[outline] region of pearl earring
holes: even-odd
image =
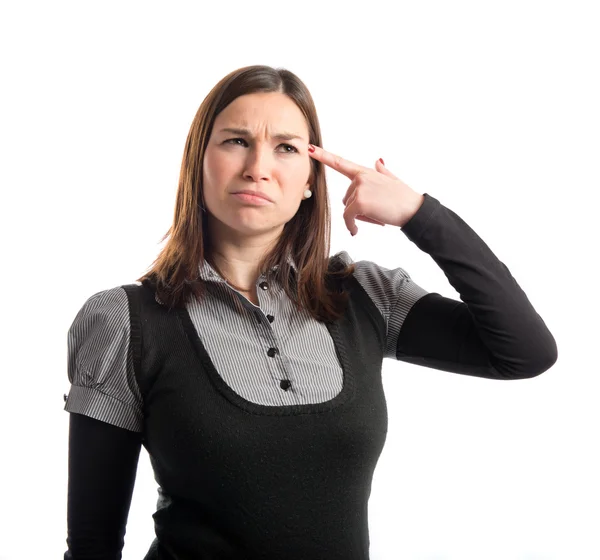
[[[308,189],[307,188],[304,192],[304,198],[310,198],[312,196],[312,192]]]

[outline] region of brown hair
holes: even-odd
[[[313,99],[304,83],[293,73],[285,69],[253,64],[233,71],[216,84],[200,105],[191,125],[185,145],[176,198],[173,223],[161,241],[170,237],[151,267],[138,281],[151,286],[162,303],[171,307],[183,307],[191,294],[200,300],[204,296],[205,284],[199,276],[199,267],[209,250],[207,220],[201,208],[203,197],[203,162],[205,150],[217,115],[239,96],[257,92],[278,92],[286,95],[295,102],[307,120],[310,144],[322,146],[320,127]],[[284,227],[281,235],[274,247],[261,261],[259,270],[268,272],[280,281],[286,293],[298,307],[303,306],[316,320],[334,320],[341,317],[349,296],[339,283],[354,272],[354,264],[346,265],[336,254],[329,265],[330,226],[330,214],[324,165],[311,157],[310,183],[313,196],[302,202],[296,214]],[[292,270],[286,258],[290,253],[298,269],[298,278],[290,279]]]

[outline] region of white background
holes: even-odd
[[[63,395],[71,389],[66,370],[67,330],[81,306],[93,293],[134,281],[149,267],[171,222],[183,145],[196,110],[213,85],[232,70],[255,63],[287,68],[303,79],[316,101],[325,149],[368,167],[382,156],[388,168],[417,192],[430,194],[465,220],[507,266],[557,340],[559,361],[538,378],[510,382],[476,378],[385,360],[383,376],[389,412],[389,435],[375,474],[369,510],[372,560],[583,560],[600,558],[599,373],[598,236],[599,138],[599,19],[593,2],[373,2],[357,5],[338,2],[35,2],[3,3],[0,14],[1,88],[0,119],[3,349],[2,402],[0,409],[2,492],[0,558],[14,560],[61,558],[66,548],[68,421]],[[368,259],[390,268],[401,266],[426,290],[459,299],[440,268],[398,229],[357,222],[359,233],[352,239],[342,219],[342,201],[350,180],[327,168],[328,187],[333,210],[332,253],[346,249],[354,260]],[[153,519],[157,494],[147,452],[142,449],[122,559],[141,560],[154,537]]]

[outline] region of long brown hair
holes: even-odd
[[[173,307],[183,307],[191,295],[201,300],[205,292],[204,282],[199,276],[199,267],[206,257],[211,258],[206,215],[202,212],[201,203],[203,199],[203,161],[206,147],[217,115],[239,96],[257,92],[278,92],[286,95],[295,102],[307,120],[310,144],[322,146],[320,126],[312,96],[303,82],[289,70],[262,65],[252,65],[233,71],[216,84],[200,105],[189,130],[183,155],[176,198],[173,223],[161,241],[169,239],[146,274],[136,280],[152,287],[163,304]],[[335,254],[329,266],[330,230],[330,214],[324,165],[311,157],[311,169],[309,181],[313,195],[302,202],[295,216],[285,225],[281,235],[274,247],[260,262],[259,270],[268,272],[280,281],[286,293],[298,307],[303,307],[318,321],[331,321],[341,317],[349,294],[341,288],[341,282],[354,272],[354,263],[347,266]],[[297,277],[290,278],[292,271],[286,257],[291,254],[298,269]]]

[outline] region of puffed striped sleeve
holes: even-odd
[[[429,292],[413,282],[408,272],[401,267],[389,269],[367,260],[356,261],[354,277],[361,285],[380,312],[386,325],[386,341],[384,357],[396,359],[396,350],[398,337],[405,319],[415,303]],[[346,251],[342,251],[339,256],[348,264],[354,262]]]
[[[69,329],[67,337],[68,357],[68,378],[71,385],[64,410],[88,416],[104,422],[136,432],[141,432],[143,428],[143,415],[142,398],[134,375],[132,355],[129,350],[130,340],[130,320],[128,299],[125,290],[121,287],[115,287],[92,295],[82,306]]]

